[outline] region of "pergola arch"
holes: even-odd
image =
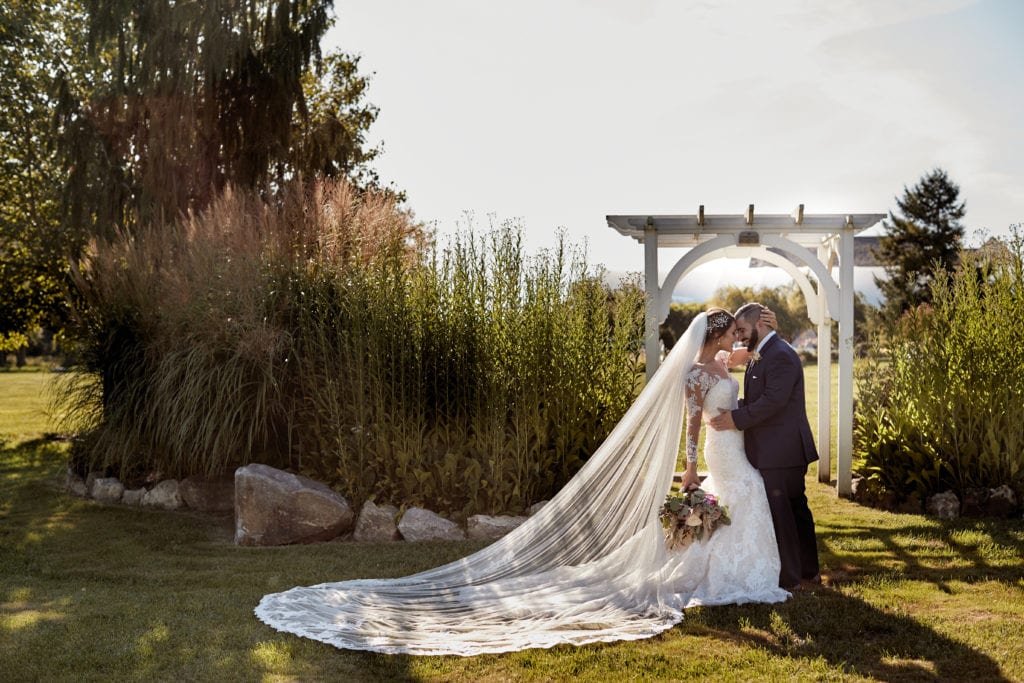
[[[657,369],[660,357],[658,324],[667,317],[676,285],[692,268],[724,256],[756,257],[781,268],[797,282],[807,302],[808,316],[818,327],[818,420],[819,480],[829,482],[831,471],[831,321],[839,321],[839,412],[837,442],[837,492],[848,497],[852,492],[853,344],[853,267],[855,234],[881,221],[887,214],[833,214],[805,215],[802,204],[791,214],[756,215],[752,204],[741,215],[705,215],[703,205],[695,215],[658,215],[606,216],[609,227],[644,244],[647,309],[645,319],[645,345],[648,379]],[[689,248],[661,282],[658,267],[658,248]],[[839,267],[838,281],[831,275],[837,260]]]
[[[754,257],[779,267],[789,274],[799,286],[808,306],[808,317],[816,326],[822,322],[822,312],[811,306],[819,297],[818,292],[824,287],[826,308],[825,313],[839,311],[839,291],[831,277],[824,276],[820,262],[814,260],[808,265],[816,276],[817,290],[810,280],[792,261],[781,255],[763,248],[733,246],[731,236],[724,235],[703,244],[681,257],[666,277],[658,295],[657,304],[657,323],[664,321],[669,312],[675,287],[692,270],[703,264],[721,257]],[[772,240],[772,246],[781,249],[786,240]],[[798,245],[789,243],[790,248],[803,249]],[[837,313],[833,313],[833,319],[837,319]]]

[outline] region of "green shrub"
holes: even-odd
[[[961,494],[968,488],[1010,485],[1020,493],[1024,486],[1024,354],[1020,351],[1019,326],[1024,317],[1023,271],[1024,238],[1016,228],[1006,242],[991,241],[978,254],[964,254],[958,270],[933,279],[933,305],[910,310],[887,331],[885,358],[877,348],[858,372],[858,407],[855,429],[856,450],[862,461],[861,472],[902,498],[914,493],[924,497],[949,488]]]
[[[383,196],[357,194],[342,183],[293,188],[278,205],[230,192],[200,216],[112,244],[97,244],[76,277],[85,303],[78,331],[86,372],[73,374],[63,398],[74,420],[89,427],[75,450],[83,468],[107,468],[129,478],[157,471],[169,476],[222,473],[253,460],[289,468],[330,482],[357,502],[368,499],[466,512],[515,511],[554,493],[596,448],[631,403],[637,387],[637,351],[642,335],[643,294],[636,279],[610,291],[580,253],[563,245],[532,257],[524,254],[518,229],[506,223],[483,236],[461,235],[442,247]]]

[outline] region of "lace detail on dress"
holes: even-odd
[[[687,375],[685,389],[687,415],[686,428],[686,454],[688,462],[696,462],[698,458],[698,443],[705,397],[709,390],[724,378],[695,365]]]

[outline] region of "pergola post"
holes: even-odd
[[[842,229],[839,241],[839,276],[841,296],[839,324],[839,397],[838,434],[837,491],[840,496],[848,497],[852,495],[853,413],[853,363],[854,329],[854,234],[853,224],[848,220],[846,226]]]
[[[831,328],[832,320],[828,314],[826,298],[823,289],[819,284],[817,300],[819,319],[817,334],[817,360],[818,376],[817,385],[818,407],[818,481],[828,483],[831,479],[831,408],[832,404],[831,387]],[[828,266],[830,249],[826,244],[818,247],[817,254],[820,261]]]
[[[646,378],[649,382],[660,364],[660,355],[659,322],[657,312],[657,304],[659,295],[658,252],[658,235],[652,221],[645,229],[644,234],[645,256],[645,284],[646,296],[645,319],[645,356]]]

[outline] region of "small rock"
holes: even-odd
[[[911,494],[897,505],[896,511],[902,513],[915,514],[919,514],[923,511],[923,506],[919,496],[916,492]]]
[[[541,510],[549,501],[543,500],[538,502],[537,502],[530,506],[527,511],[528,516],[532,516]]]
[[[1005,484],[991,490],[987,505],[988,514],[997,517],[1011,517],[1016,511],[1018,503],[1016,495],[1012,488]]]
[[[863,502],[866,490],[866,484],[867,480],[862,476],[856,475],[851,478],[851,499],[857,502]]]
[[[235,544],[247,546],[262,546],[327,541],[348,531],[353,527],[355,516],[346,499],[323,483],[261,464],[251,464],[235,471]]]
[[[926,506],[927,512],[941,519],[953,519],[959,517],[960,506],[959,501],[955,493],[951,491],[947,491],[934,495],[927,499]]]
[[[185,505],[192,509],[204,512],[228,512],[234,509],[235,482],[233,476],[210,477],[196,476],[189,477],[181,481],[179,485],[179,493]]]
[[[96,480],[103,477],[103,473],[96,471],[92,471],[87,474],[85,481],[86,488],[88,496],[92,497],[92,489],[94,484]]]
[[[65,486],[68,492],[73,495],[85,498],[88,494],[88,489],[85,480],[75,472],[69,468],[67,472],[67,476]]]
[[[442,540],[449,541],[466,539],[465,532],[455,523],[442,517],[431,511],[415,507],[407,509],[399,522],[398,528],[403,538],[408,541],[429,541]]]
[[[862,505],[873,507],[878,507],[884,494],[879,483],[875,480],[861,476],[857,476],[852,481],[851,494],[851,498]]]
[[[142,501],[146,493],[146,489],[142,488],[136,489],[126,489],[123,494],[120,502],[125,505],[138,506],[142,504]]]
[[[969,488],[964,491],[961,509],[961,515],[967,517],[975,517],[986,516],[988,500],[990,495],[989,489],[983,488]]]
[[[879,509],[890,511],[894,511],[897,506],[897,496],[895,492],[887,490],[880,490],[873,497],[873,506]]]
[[[357,520],[353,537],[355,541],[364,542],[387,542],[400,540],[396,520],[399,510],[391,505],[383,505],[379,506],[368,500],[364,504]]]
[[[177,480],[169,479],[158,483],[144,494],[141,503],[143,506],[154,507],[167,510],[175,510],[183,507],[183,502],[179,493],[179,484]]]
[[[123,484],[115,477],[95,478],[91,489],[91,497],[99,503],[108,504],[118,503],[121,500],[124,489]]]
[[[499,516],[473,515],[467,519],[467,537],[472,540],[495,540],[505,535],[516,528],[529,518],[522,516],[509,516],[505,515]]]

